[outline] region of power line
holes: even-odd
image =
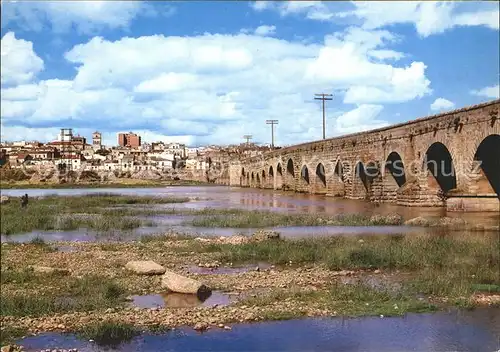
[[[318,100],[322,100],[323,121],[323,139],[326,139],[325,130],[325,123],[326,125],[325,118],[325,101],[332,100],[333,100],[332,95],[333,94],[326,94],[322,93],[320,94],[315,94],[316,97],[313,99]]]
[[[277,120],[266,120],[266,124],[270,124],[271,126],[271,131],[272,137],[271,148],[274,148],[274,125],[279,123],[279,121]]]

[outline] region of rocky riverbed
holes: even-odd
[[[441,289],[429,284],[434,277],[425,270],[407,263],[385,265],[377,258],[371,265],[365,249],[373,239],[351,239],[345,243],[334,240],[313,240],[306,242],[282,241],[276,233],[260,232],[254,236],[236,236],[225,238],[194,238],[171,235],[141,241],[122,243],[68,243],[2,244],[1,262],[2,276],[2,341],[8,341],[15,336],[51,331],[77,332],[90,325],[105,322],[116,324],[130,324],[145,330],[160,327],[166,329],[182,326],[190,326],[196,330],[215,329],[230,330],[233,323],[283,319],[308,316],[367,315],[397,315],[413,311],[430,311],[459,302],[468,306],[500,304],[500,295],[494,289],[466,290],[455,288]],[[181,308],[142,308],[131,306],[127,298],[133,295],[164,294],[160,275],[138,275],[126,267],[130,261],[152,261],[168,270],[202,282],[209,287],[233,298],[228,305],[200,306]],[[345,247],[347,261],[343,265],[331,264],[325,259],[321,259],[330,246]],[[487,253],[470,252],[466,258],[470,277],[476,275],[475,264]],[[194,273],[189,269],[195,266],[210,268],[232,268],[244,265],[246,270]],[[481,239],[473,243],[480,252],[485,240]],[[499,257],[491,257],[491,268],[492,272]],[[309,250],[310,256],[292,256]],[[257,266],[265,257],[269,260],[267,265]],[[243,258],[242,253],[247,253],[255,261]],[[409,243],[407,256],[415,249]],[[57,250],[71,245],[72,251]],[[386,243],[405,240],[389,238]],[[435,265],[429,257],[429,266]]]

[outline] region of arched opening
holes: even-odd
[[[390,173],[399,187],[403,186],[406,181],[406,177],[405,173],[404,166],[401,156],[396,152],[391,152],[387,158],[385,165],[385,173]]]
[[[262,170],[262,179],[265,180],[266,179],[266,175],[265,170]]]
[[[256,173],[256,183],[257,187],[260,187],[261,185],[260,181],[261,182],[260,178],[259,173]]]
[[[319,181],[319,185],[326,187],[326,178],[325,169],[322,163],[319,163],[316,168],[316,172],[317,180]]]
[[[277,167],[277,171],[278,175],[282,175],[282,168],[281,163],[278,163]]]
[[[245,175],[245,170],[246,169],[242,168],[241,175],[242,176],[244,177]]]
[[[301,179],[305,181],[308,185],[310,181],[309,178],[309,172],[307,166],[304,165],[301,170]]]
[[[356,164],[354,172],[354,177],[352,183],[352,197],[359,199],[363,199],[367,197],[369,186],[368,179],[364,165],[361,161]]]
[[[339,181],[343,182],[343,169],[341,161],[339,160],[336,164],[334,171],[334,175],[338,178]]]
[[[480,144],[474,156],[474,160],[480,163],[481,172],[483,177],[478,182],[478,193],[486,193],[491,189],[500,197],[500,135],[494,134],[485,138]]]
[[[424,163],[436,182],[444,193],[448,192],[457,187],[456,176],[451,155],[449,151],[445,145],[439,142],[435,142],[429,147],[426,153]]]
[[[289,159],[287,163],[287,173],[293,177],[294,177],[294,165],[292,159]]]
[[[273,168],[271,165],[269,168],[269,176],[272,177],[274,176]]]

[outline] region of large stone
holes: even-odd
[[[430,226],[431,222],[427,219],[422,217],[417,217],[408,220],[404,222],[404,225],[413,226]]]
[[[464,229],[466,228],[468,224],[465,220],[461,218],[458,218],[442,217],[436,225],[436,226],[447,227],[445,228],[456,229]]]
[[[252,236],[252,240],[257,241],[261,241],[273,239],[278,239],[281,237],[280,236],[279,232],[274,231],[270,230],[258,230],[260,231],[256,231]]]
[[[166,271],[162,277],[161,284],[161,288],[165,288],[173,292],[193,294],[203,296],[207,294],[207,292],[211,292],[210,288],[202,283],[198,281],[175,273],[170,271]]]
[[[0,204],[5,204],[9,202],[9,197],[5,195],[1,195],[3,196],[0,196]]]
[[[371,215],[370,222],[372,225],[400,225],[403,221],[403,219],[401,215],[397,214],[392,214],[384,216],[385,215],[376,214],[372,216]]]
[[[165,273],[165,268],[158,264],[153,261],[129,261],[125,266],[125,268],[137,274],[142,275],[160,275]]]

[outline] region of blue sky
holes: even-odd
[[[75,131],[88,137],[95,130],[101,131],[107,145],[116,144],[116,133],[129,130],[140,133],[146,141],[178,141],[193,145],[241,143],[243,134],[253,134],[255,142],[270,143],[270,132],[265,119],[280,119],[276,131],[276,144],[285,145],[320,139],[322,135],[321,106],[313,98],[315,93],[334,93],[334,100],[327,104],[327,136],[335,136],[383,126],[499,98],[499,5],[495,2],[331,2],[312,1],[256,2],[241,1],[225,2],[120,2],[116,1],[32,2],[2,0],[2,23],[1,98],[2,140],[37,139],[43,141],[55,139],[59,128],[73,127]]]

